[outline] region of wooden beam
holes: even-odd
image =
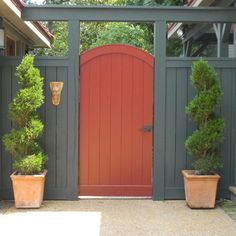
[[[64,21],[70,20],[93,21],[114,21],[137,22],[154,22],[158,21],[179,22],[236,22],[236,8],[232,7],[170,7],[120,7],[90,6],[59,6],[43,5],[41,6],[27,6],[23,8],[22,15],[22,19],[29,21],[43,20],[41,21],[55,20],[59,21],[66,20]]]
[[[166,119],[165,114],[166,98],[166,21],[157,21],[154,25],[154,55],[155,59],[154,68],[154,123],[153,146],[153,200],[161,200],[165,199],[165,145],[165,121]]]

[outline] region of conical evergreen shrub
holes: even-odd
[[[38,139],[43,132],[44,126],[37,114],[37,109],[44,103],[43,88],[43,80],[38,69],[34,67],[34,57],[30,55],[26,55],[16,70],[16,74],[20,89],[14,99],[9,105],[9,117],[12,121],[14,127],[9,134],[4,135],[3,140],[6,149],[15,159],[13,167],[19,174],[28,175],[41,173],[44,169],[47,158],[38,144]]]
[[[207,61],[201,60],[194,63],[192,67],[192,71],[191,80],[192,84],[197,91],[197,95],[190,102],[186,108],[186,111],[190,116],[197,124],[199,128],[185,141],[185,146],[188,152],[196,158],[193,165],[196,171],[196,174],[204,175],[209,174],[213,174],[222,166],[219,153],[219,143],[223,141],[223,132],[225,124],[224,119],[220,116],[214,111],[215,107],[219,104],[222,94],[217,75],[214,69],[209,65]]]

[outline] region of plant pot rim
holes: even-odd
[[[189,178],[194,179],[207,179],[205,178],[210,179],[220,179],[220,175],[216,174],[212,175],[198,175],[194,174],[194,170],[182,170],[182,175],[186,178],[191,179]]]
[[[16,171],[15,171],[9,176],[12,178],[26,178],[24,179],[29,178],[33,178],[31,177],[40,178],[45,177],[48,171],[46,170],[44,170],[41,174],[37,174],[27,175],[19,175],[15,174],[18,172]]]

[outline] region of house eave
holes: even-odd
[[[53,36],[48,33],[48,35],[38,28],[40,27],[36,22],[26,21],[22,20],[21,16],[21,12],[23,8],[21,9],[20,5],[16,5],[16,2],[11,0],[3,0],[1,1],[0,2],[0,17],[4,18],[5,19],[9,22],[16,28],[17,28],[24,37],[29,39],[29,40],[32,44],[33,47],[50,47]],[[43,28],[42,25],[41,28]]]

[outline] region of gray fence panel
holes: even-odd
[[[68,91],[68,60],[64,58],[35,58],[35,65],[40,69],[41,75],[44,79],[44,87],[45,103],[39,110],[40,119],[45,123],[45,130],[43,135],[40,140],[45,152],[48,156],[48,164],[47,162],[48,175],[46,181],[46,189],[45,198],[50,199],[70,199],[71,193],[70,182],[74,181],[68,178],[69,175],[67,166],[69,161],[67,153],[68,149],[67,145],[68,135],[71,135],[67,132],[68,122],[68,111],[67,107],[68,103],[68,94],[75,91]],[[5,152],[2,142],[2,137],[4,134],[9,132],[12,127],[11,123],[8,118],[8,105],[17,92],[18,88],[15,75],[16,66],[20,63],[21,58],[7,58],[2,62],[0,64],[0,82],[1,94],[0,96],[1,102],[0,112],[1,116],[0,129],[1,141],[0,176],[1,180],[0,195],[2,199],[12,199],[12,190],[10,178],[9,176],[12,171],[12,159],[9,154]],[[53,106],[51,100],[51,93],[49,85],[50,81],[59,81],[64,82],[64,85],[61,96],[61,104],[57,107]],[[73,166],[73,162],[68,164]]]
[[[1,69],[2,73],[1,84],[1,101],[2,99],[1,105],[2,105],[0,109],[1,117],[1,136],[10,130],[12,126],[7,116],[8,104],[11,100],[12,94],[12,66],[8,66]],[[2,167],[1,172],[1,177],[3,186],[6,186],[4,191],[1,190],[1,193],[4,194],[8,195],[11,191],[11,184],[9,175],[12,171],[11,164],[11,157],[4,149],[2,143],[1,156]]]
[[[196,95],[190,81],[191,65],[194,60],[192,59],[182,59],[178,60],[174,59],[167,59],[167,87],[166,94],[167,98],[166,109],[166,151],[165,174],[165,199],[171,199],[175,198],[180,199],[184,198],[183,179],[182,181],[181,170],[187,168],[192,170],[192,157],[185,152],[184,143],[187,137],[193,132],[195,125],[185,113],[185,107],[190,100]],[[232,184],[236,185],[235,176],[235,136],[236,108],[235,104],[236,98],[236,88],[235,84],[236,80],[236,64],[235,60],[223,60],[209,59],[208,61],[215,67],[220,79],[221,86],[224,94],[222,100],[220,110],[225,119],[226,124],[225,133],[225,139],[220,148],[223,165],[221,172],[221,178],[219,188],[219,195],[223,197],[228,197],[228,186]]]
[[[49,159],[47,166],[49,171],[46,182],[46,199],[72,199],[71,197],[77,190],[74,185],[78,177],[72,173],[77,164],[77,156],[70,156],[72,152],[69,148],[68,143],[73,144],[67,140],[73,140],[77,131],[69,128],[71,124],[77,122],[75,117],[68,113],[74,109],[76,88],[68,84],[69,67],[68,59],[64,58],[58,58],[42,57],[35,60],[36,66],[40,69],[41,75],[45,78],[44,91],[46,99],[44,104],[39,110],[40,117],[45,124],[45,131],[40,141]],[[184,143],[188,135],[193,132],[195,125],[185,113],[185,107],[190,100],[196,95],[189,79],[191,71],[191,65],[194,60],[187,58],[169,58],[166,62],[166,87],[163,92],[166,98],[165,106],[163,109],[165,113],[165,164],[164,173],[165,199],[183,199],[184,195],[183,182],[181,174],[181,170],[186,168],[188,169],[192,168],[192,157],[186,153]],[[219,75],[222,89],[224,93],[219,111],[222,113],[226,121],[225,138],[224,142],[221,146],[221,150],[224,166],[221,172],[222,177],[220,183],[220,188],[219,193],[221,197],[228,197],[228,186],[233,184],[236,185],[236,144],[235,146],[236,137],[236,61],[232,59],[208,59],[211,64],[215,67]],[[0,136],[1,140],[0,145],[0,197],[4,199],[12,198],[11,182],[9,176],[12,171],[12,159],[9,154],[5,152],[2,142],[2,136],[13,127],[7,116],[8,105],[16,93],[18,88],[14,74],[16,66],[20,63],[20,58],[10,58],[6,57],[0,64]],[[64,82],[60,105],[56,107],[52,105],[49,84],[50,81],[60,81]]]

